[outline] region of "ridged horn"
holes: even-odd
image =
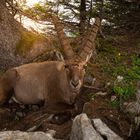
[[[84,60],[88,61],[90,58],[92,54],[92,53],[95,49],[95,42],[96,36],[100,26],[101,22],[100,18],[98,16],[95,20],[95,21],[94,25],[89,28],[87,36],[83,42],[82,43],[82,49],[79,53],[79,56]]]
[[[59,39],[64,52],[64,54],[67,60],[68,59],[69,59],[73,57],[74,55],[74,53],[72,49],[69,41],[67,37],[66,36],[66,35],[63,30],[64,28],[63,29],[63,24],[62,23],[58,17],[53,15],[52,18],[53,23],[57,32],[57,34]]]

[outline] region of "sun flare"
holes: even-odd
[[[27,0],[27,1],[26,5],[31,6],[32,6],[37,3],[41,1],[44,1],[42,0]]]

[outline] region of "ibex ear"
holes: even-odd
[[[54,53],[56,56],[59,62],[60,61],[64,61],[64,58],[61,52],[58,51],[54,51]]]
[[[87,56],[85,62],[87,63],[90,59],[92,55],[92,50],[91,53],[88,55]]]

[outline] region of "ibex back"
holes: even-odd
[[[94,42],[100,23],[100,19],[98,17],[92,29],[89,33],[88,37],[83,43],[83,50],[76,55],[73,51],[68,40],[64,34],[62,25],[60,21],[57,17],[53,17],[53,22],[57,31],[59,39],[63,48],[66,60],[62,62],[58,61],[48,61],[40,63],[32,63],[13,68],[7,71],[2,77],[0,81],[0,103],[2,104],[8,100],[12,96],[13,96],[20,102],[24,104],[37,104],[41,102],[43,100],[48,107],[56,106],[60,103],[65,103],[63,104],[71,105],[75,103],[75,100],[78,94],[83,83],[83,79],[84,77],[85,71],[84,67],[90,58],[92,53],[92,46]],[[14,90],[14,94],[13,94],[9,91]]]

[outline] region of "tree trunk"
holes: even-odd
[[[51,47],[51,42],[47,39],[37,33],[36,33],[29,31],[23,27],[20,23],[15,20],[13,16],[9,11],[6,6],[5,0],[1,0],[0,3],[0,70],[6,70],[12,67],[20,65],[24,63],[28,63],[29,62],[34,58],[41,54]]]
[[[13,17],[9,12],[6,6],[5,0],[1,0],[0,5],[0,69],[6,69],[12,66],[14,66],[18,64],[19,63],[19,59],[15,56],[16,43],[17,44],[21,37],[20,31],[21,27],[21,26]]]
[[[85,30],[86,20],[86,0],[81,0],[80,5],[80,26],[79,31],[81,36],[83,36]]]

